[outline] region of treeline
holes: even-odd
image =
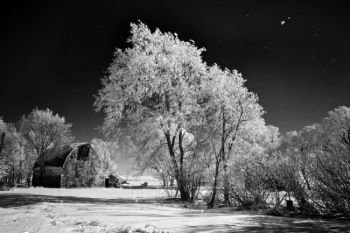
[[[231,197],[233,201],[247,207],[267,207],[272,205],[275,207],[281,204],[282,200],[293,200],[300,211],[304,213],[331,216],[339,215],[350,216],[350,200],[349,196],[350,186],[350,108],[343,106],[329,112],[322,122],[307,126],[298,131],[288,132],[285,136],[277,138],[278,144],[274,148],[266,149],[261,153],[250,155],[244,154],[237,156],[232,165],[231,176]]]
[[[27,115],[24,115],[17,123],[5,123],[1,117],[0,120],[0,132],[1,136],[0,153],[0,188],[3,189],[20,184],[25,184],[29,187],[32,177],[32,169],[37,158],[48,149],[64,144],[71,143],[74,139],[71,135],[71,129],[72,125],[66,122],[64,117],[61,117],[48,109],[44,110],[35,109]]]
[[[72,124],[66,122],[65,118],[53,113],[50,109],[45,110],[35,109],[27,115],[24,115],[17,123],[6,123],[0,116],[0,190],[9,189],[7,188],[19,185],[30,187],[31,183],[34,163],[38,160],[41,169],[44,169],[45,161],[43,154],[49,149],[54,149],[60,146],[72,143],[74,139],[71,132]],[[117,143],[113,142],[109,142],[94,138],[90,141],[98,155],[102,165],[103,166],[98,168],[100,174],[117,174],[117,169],[116,159],[120,154]]]
[[[181,41],[176,34],[164,33],[157,29],[153,32],[144,23],[131,24],[131,35],[128,41],[132,47],[122,50],[117,48],[113,62],[109,65],[108,74],[102,80],[102,85],[95,102],[95,109],[105,111],[103,130],[106,136],[137,147],[139,152],[138,161],[141,169],[152,168],[165,185],[177,185],[182,201],[193,202],[198,198],[199,189],[204,186],[211,188],[207,200],[210,208],[221,202],[227,206],[239,204],[248,207],[263,207],[282,204],[283,193],[296,202],[300,210],[322,214],[349,214],[348,184],[349,164],[346,158],[349,154],[348,140],[350,117],[348,108],[342,106],[331,112],[324,122],[281,137],[277,127],[266,125],[263,116],[264,112],[258,101],[257,95],[249,91],[241,74],[234,70],[223,69],[216,65],[207,65],[202,58],[203,49],[198,49],[193,42]]]

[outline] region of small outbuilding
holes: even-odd
[[[112,175],[112,174],[108,176],[105,180],[105,187],[119,187],[124,184],[128,184],[128,182],[120,177],[116,175]]]
[[[101,176],[99,172],[103,165],[97,153],[89,143],[75,143],[69,145],[59,146],[56,148],[48,150],[39,156],[34,165],[32,185],[34,186],[53,187],[57,188],[60,187],[79,187],[104,186],[104,176]]]

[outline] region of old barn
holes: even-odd
[[[90,143],[76,143],[74,144],[60,146],[54,149],[50,149],[38,157],[33,168],[33,177],[32,184],[33,186],[56,187],[87,187],[104,185],[104,176],[99,175],[99,170],[102,165],[98,155]]]

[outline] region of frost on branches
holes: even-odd
[[[124,50],[116,49],[115,57],[108,70],[108,74],[102,81],[103,86],[99,91],[95,104],[96,110],[103,110],[105,114],[103,129],[106,136],[132,140],[133,144],[137,145],[142,156],[141,161],[142,166],[151,167],[158,172],[166,176],[172,176],[175,180],[183,201],[193,201],[196,197],[206,169],[212,161],[213,148],[209,147],[210,139],[215,142],[219,155],[225,165],[234,146],[235,140],[246,132],[251,131],[248,123],[259,119],[263,112],[261,106],[257,103],[258,98],[244,87],[244,80],[236,71],[222,70],[216,65],[209,67],[202,59],[201,55],[204,49],[198,49],[193,42],[185,42],[180,40],[176,34],[168,33],[162,33],[158,28],[153,32],[142,23],[131,24],[131,35],[128,41],[132,46]]]

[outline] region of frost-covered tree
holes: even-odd
[[[23,116],[20,122],[20,131],[27,142],[30,148],[35,151],[37,157],[44,153],[47,149],[56,147],[63,144],[67,144],[72,142],[74,138],[71,134],[71,130],[72,124],[66,122],[65,118],[61,117],[57,114],[54,115],[50,109],[43,110],[35,109],[26,116]],[[42,175],[44,172],[44,163],[45,159],[43,156],[41,159],[41,163]]]
[[[32,151],[28,148],[27,143],[20,132],[16,128],[13,124],[9,123],[4,123],[1,119],[0,124],[0,134],[3,135],[1,144],[2,148],[0,158],[0,178],[3,184],[12,185],[22,182],[22,180],[27,178],[27,181],[31,173],[32,166],[34,162],[33,159],[33,155]]]
[[[315,159],[314,163],[309,169],[311,172],[313,183],[313,195],[317,198],[316,207],[320,212],[331,215],[338,213],[346,216],[350,216],[350,199],[349,195],[350,191],[350,107],[340,106],[331,111],[328,112],[328,114],[321,123],[322,130],[319,134],[316,148],[313,152]]]
[[[325,132],[326,130],[328,138],[327,145],[336,144],[339,146],[338,150],[342,150],[345,157],[350,163],[350,108],[345,106],[341,106],[328,112],[328,116],[323,119],[323,127]]]
[[[3,149],[5,145],[5,141],[6,131],[7,126],[6,125],[2,118],[0,116],[0,183],[8,174],[8,172],[9,168],[6,162],[5,157],[4,155],[3,157]],[[1,183],[0,186],[2,185]]]
[[[204,85],[205,92],[204,97],[209,100],[206,106],[207,119],[209,127],[212,131],[212,138],[211,142],[215,156],[215,167],[213,191],[211,201],[209,206],[213,206],[216,194],[217,180],[222,165],[224,188],[224,197],[226,206],[230,204],[229,192],[229,172],[228,168],[231,157],[238,153],[236,144],[240,140],[244,138],[248,139],[250,137],[257,134],[258,127],[263,113],[262,107],[258,104],[258,97],[244,86],[245,81],[239,73],[235,70],[231,71],[226,69],[222,70],[217,65],[213,65],[206,76],[206,81]]]
[[[350,198],[349,200],[350,184],[349,185],[350,175],[349,148],[350,114],[350,108],[342,106],[328,112],[327,116],[320,122],[312,125],[303,127],[301,130],[289,132],[285,135],[279,148],[276,154],[275,165],[273,170],[275,176],[297,203],[298,208],[303,211],[328,215],[341,214],[349,217]]]
[[[101,167],[99,172],[106,175],[113,174],[117,174],[118,170],[117,169],[118,167],[116,161],[119,157],[118,145],[114,142],[110,142],[102,140],[102,139],[95,138],[91,140],[91,143],[96,151],[99,158],[102,163],[103,166]]]
[[[44,152],[49,148],[68,143],[71,143],[74,139],[71,134],[71,130],[72,124],[66,122],[65,118],[58,115],[59,114],[54,115],[50,109],[43,110],[35,109],[26,116],[23,116],[20,123],[20,130],[25,138],[32,147],[36,152],[38,156]]]
[[[0,157],[1,159],[1,155],[4,144],[5,134],[6,129],[6,125],[1,116],[0,118]]]
[[[124,50],[116,49],[115,57],[108,70],[108,74],[102,81],[103,86],[99,92],[95,103],[96,109],[105,111],[104,131],[107,136],[112,136],[126,129],[139,147],[150,157],[157,155],[161,149],[166,148],[166,155],[169,160],[183,201],[193,201],[185,175],[185,167],[186,159],[192,156],[184,145],[184,137],[189,133],[188,129],[197,122],[201,109],[198,103],[198,92],[201,82],[201,78],[206,72],[206,66],[201,57],[202,49],[198,49],[193,42],[185,42],[180,40],[176,34],[164,33],[157,29],[153,33],[145,24],[131,24],[131,36],[128,41],[133,47]]]

